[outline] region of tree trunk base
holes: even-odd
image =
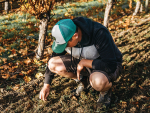
[[[40,30],[39,35],[38,45],[35,51],[36,57],[36,59],[40,60],[41,58],[42,60],[45,46],[45,40],[47,33],[48,19],[44,18],[40,20],[40,25],[39,26]]]

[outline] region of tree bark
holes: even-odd
[[[140,7],[140,11],[142,14],[143,9],[143,5],[141,3]]]
[[[137,15],[137,14],[139,10],[141,5],[141,1],[139,0],[138,0],[136,4],[136,6],[135,10],[133,14],[133,16]]]
[[[44,51],[45,45],[45,39],[47,34],[48,20],[47,18],[44,18],[40,20],[40,24],[39,27],[40,31],[39,32],[39,36],[38,45],[36,51],[36,57],[38,60],[42,59]]]
[[[5,0],[5,5],[4,9],[7,14],[9,13],[9,0]]]
[[[130,8],[132,8],[132,0],[130,0],[129,5]]]
[[[150,0],[146,0],[145,3],[145,11],[147,14],[148,10],[148,1]]]
[[[104,21],[104,26],[107,27],[108,27],[109,19],[109,14],[113,5],[113,0],[108,0],[107,3],[105,10]]]

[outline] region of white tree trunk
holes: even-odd
[[[150,0],[146,0],[145,3],[145,11],[147,14],[148,10],[148,1]]]
[[[5,0],[5,5],[4,9],[7,14],[8,14],[9,10],[9,0]]]
[[[42,59],[44,51],[45,43],[45,39],[47,34],[48,20],[49,19],[43,18],[44,19],[40,20],[40,22],[39,29],[40,27],[39,36],[38,45],[36,51],[36,58],[38,59]]]
[[[113,0],[108,0],[107,3],[105,10],[104,21],[104,26],[107,27],[108,27],[109,19],[109,14],[113,5]]]
[[[141,5],[141,1],[139,0],[138,0],[136,4],[136,6],[135,10],[133,14],[133,16],[137,15],[137,14],[139,10]]]
[[[142,14],[143,9],[143,5],[141,3],[140,7],[140,11]]]

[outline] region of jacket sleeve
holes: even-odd
[[[53,77],[54,79],[54,74],[56,73],[51,72],[49,68],[48,67],[47,65],[45,72],[44,77],[45,75],[45,78],[44,83],[49,84],[51,84]],[[56,56],[65,55],[66,53],[66,51],[62,52],[64,53],[60,53],[58,54],[54,52],[52,53],[51,58]],[[49,58],[48,62],[50,60]]]
[[[92,64],[92,68],[98,70],[104,71],[108,73],[112,73],[116,70],[117,66],[117,62],[115,54],[114,46],[114,42],[110,33],[108,33],[110,32],[104,29],[100,29],[96,35],[95,40],[95,46],[98,51],[99,55],[100,53],[100,58],[96,59],[93,60]]]

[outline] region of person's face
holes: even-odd
[[[67,47],[72,47],[76,46],[79,41],[78,38],[78,33],[76,33],[71,37],[73,38],[69,41],[68,42]]]
[[[68,42],[67,47],[73,47],[77,45],[79,41],[80,42],[82,38],[82,33],[80,28],[78,26],[78,32],[77,32],[73,35],[71,40],[69,41]]]

